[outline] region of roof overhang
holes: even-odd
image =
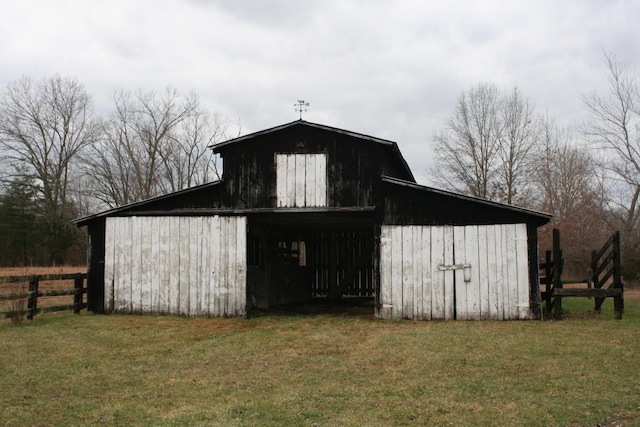
[[[302,120],[296,120],[296,121],[274,127],[235,138],[216,144],[210,146],[215,153],[217,153],[229,145],[252,139],[256,137],[283,130],[298,125],[302,125],[335,133],[373,142],[384,145],[393,146],[397,145],[395,142],[375,137],[368,135],[350,131],[315,123]]]
[[[537,222],[541,225],[548,223],[551,219],[553,215],[529,209],[492,201],[480,198],[465,195],[449,191],[434,188],[399,179],[394,177],[382,176],[382,181],[391,184],[408,188],[427,193],[435,194],[464,201],[471,202],[477,204],[505,210],[535,218]]]
[[[144,206],[152,203],[159,202],[178,196],[185,195],[198,191],[202,191],[220,184],[222,181],[218,180],[213,182],[191,187],[186,189],[140,201],[124,205],[94,214],[72,220],[71,223],[79,227],[83,226],[94,220],[104,217],[111,216],[115,216],[137,210],[139,209],[143,211]],[[171,210],[167,210],[169,213]]]

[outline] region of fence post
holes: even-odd
[[[83,296],[82,298],[83,279],[80,277],[76,277],[74,280],[74,307],[73,305],[74,314],[79,314],[81,310]]]
[[[621,266],[620,230],[615,232],[613,239],[613,252],[614,250],[613,259],[613,289],[621,289],[621,294],[614,297],[614,311],[616,319],[621,319],[624,311],[624,302],[622,277]]]
[[[546,285],[545,294],[545,309],[547,317],[549,319],[552,311],[553,273],[552,258],[551,251],[547,250],[545,253],[545,281]]]
[[[563,265],[562,254],[560,242],[560,231],[557,229],[553,229],[553,280],[554,284],[553,286],[554,290],[562,288],[562,284],[561,277]],[[554,301],[554,316],[556,319],[560,319],[562,315],[562,296],[555,296]]]
[[[593,274],[592,281],[593,279],[594,288],[601,288],[600,283],[598,272],[598,251],[594,250],[591,253],[591,269],[593,270]],[[600,309],[603,302],[604,302],[604,298],[600,298],[596,297],[595,300],[594,311],[600,314]]]
[[[34,316],[37,312],[38,284],[38,276],[34,275],[29,282],[29,292],[28,307],[28,311],[27,318],[32,321]]]

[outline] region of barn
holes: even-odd
[[[86,226],[89,234],[87,299],[91,311],[103,313],[152,313],[202,316],[245,316],[248,310],[304,302],[318,297],[330,301],[352,297],[371,298],[372,313],[382,319],[530,319],[540,316],[537,229],[551,220],[546,214],[457,194],[417,184],[396,142],[300,120],[216,144],[212,148],[223,160],[223,172],[221,180],[75,220],[77,226]]]

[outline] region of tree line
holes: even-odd
[[[431,175],[435,185],[476,197],[525,207],[552,214],[553,218],[550,225],[541,230],[541,252],[551,247],[551,228],[560,228],[566,270],[575,277],[585,278],[592,250],[598,249],[615,230],[622,231],[623,273],[628,280],[638,280],[640,269],[639,199],[640,195],[640,87],[636,70],[620,61],[612,54],[605,54],[609,91],[604,94],[593,92],[581,94],[587,120],[564,128],[547,114],[538,112],[517,86],[504,91],[492,83],[481,83],[461,93],[445,126],[434,133],[432,138],[435,160]]]
[[[195,93],[184,95],[171,87],[160,93],[152,92],[115,90],[113,98],[113,110],[106,118],[94,115],[91,97],[77,79],[55,76],[38,81],[25,77],[6,85],[0,96],[0,231],[3,237],[0,244],[0,265],[43,265],[84,262],[85,237],[69,222],[73,219],[109,207],[115,207],[212,181],[218,178],[217,162],[209,146],[226,137],[229,121],[203,107]]]
[[[41,265],[84,262],[85,237],[69,221],[107,207],[115,207],[208,182],[218,178],[218,164],[209,146],[227,138],[230,121],[203,107],[195,93],[183,94],[172,88],[157,92],[114,90],[112,111],[104,117],[94,114],[91,96],[77,79],[57,76],[37,81],[24,77],[5,86],[0,95],[0,265]],[[492,83],[480,83],[460,94],[451,115],[442,128],[434,131],[431,142],[435,156],[430,176],[436,186],[480,198],[521,206],[553,214],[551,226],[541,231],[541,250],[551,245],[549,228],[561,228],[566,269],[583,273],[588,266],[590,251],[599,247],[615,229],[623,233],[623,272],[628,279],[636,279],[640,271],[640,232],[638,228],[640,193],[640,90],[636,70],[609,54],[605,55],[609,90],[606,94],[586,93],[581,96],[589,120],[564,128],[546,113],[539,113],[517,86],[505,90]]]

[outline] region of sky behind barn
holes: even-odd
[[[162,91],[169,84],[184,93],[194,90],[209,109],[241,123],[243,135],[298,119],[293,104],[300,98],[311,103],[303,117],[307,120],[396,141],[418,180],[425,183],[432,132],[445,124],[460,93],[483,81],[508,89],[516,83],[541,112],[546,110],[564,125],[584,117],[580,94],[592,90],[607,91],[603,51],[615,53],[619,60],[640,68],[640,0],[526,0],[522,1],[326,0],[233,0],[147,0],[74,1],[70,0],[0,0],[0,12],[4,18],[0,31],[0,82],[2,86],[25,75],[37,79],[59,75],[76,77],[93,97],[98,114],[110,112],[114,88]]]

